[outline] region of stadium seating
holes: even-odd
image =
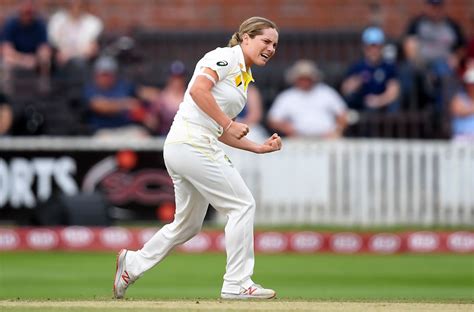
[[[187,65],[189,76],[194,68],[195,62],[206,52],[218,46],[225,46],[231,34],[227,32],[171,32],[143,30],[137,29],[131,33],[129,38],[133,44],[132,48],[120,50],[120,36],[116,34],[106,34],[100,39],[103,53],[115,53],[121,64],[121,69],[127,78],[139,85],[150,85],[160,87],[164,85],[170,62],[179,59]],[[304,58],[315,60],[323,70],[325,83],[338,88],[348,65],[360,56],[360,33],[352,31],[307,32],[281,31],[277,53],[272,61],[264,68],[253,67],[256,84],[261,91],[264,102],[264,109],[268,110],[277,94],[287,87],[285,79],[285,70],[296,60]],[[33,134],[66,135],[89,134],[83,122],[85,109],[81,102],[81,93],[84,75],[72,72],[69,76],[55,75],[51,82],[51,91],[47,94],[39,93],[34,77],[22,74],[14,83],[13,99],[18,111],[22,112],[20,122],[14,130],[14,134]],[[449,136],[449,120],[440,117],[440,112],[435,112],[431,104],[421,97],[416,90],[409,90],[402,97],[402,112],[388,115],[368,115],[363,113],[359,114],[358,122],[347,129],[347,136],[356,137],[368,136],[402,138],[444,138]],[[31,123],[32,115],[36,116]]]

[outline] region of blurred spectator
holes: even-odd
[[[442,74],[450,71],[447,65],[450,64],[452,69],[456,67],[460,57],[461,50],[465,43],[463,35],[460,26],[452,19],[448,17],[445,11],[443,0],[425,0],[424,10],[422,15],[416,17],[410,21],[407,31],[407,36],[404,43],[404,50],[406,58],[414,64],[425,65],[434,65],[441,75]]]
[[[398,110],[398,98],[400,89],[395,65],[384,60],[382,51],[385,40],[385,36],[382,30],[377,27],[370,27],[365,29],[362,35],[363,50],[364,58],[351,66],[341,86],[341,90],[350,108],[363,111],[392,112]]]
[[[268,138],[268,134],[264,127],[261,124],[262,119],[263,115],[263,108],[262,97],[260,92],[258,88],[254,85],[249,85],[247,92],[247,103],[241,112],[237,117],[237,121],[248,125],[251,131],[245,136],[253,141],[258,142],[263,142]]]
[[[299,60],[289,69],[286,80],[294,86],[280,93],[275,100],[269,112],[268,119],[269,127],[286,136],[302,136],[322,138],[336,138],[342,136],[344,130],[347,124],[346,104],[340,95],[333,89],[321,81],[321,74],[315,63],[309,60]]]
[[[16,68],[32,70],[38,70],[42,76],[48,76],[50,69],[51,50],[47,43],[47,36],[45,23],[37,14],[34,1],[30,0],[25,0],[19,5],[18,14],[8,18],[3,28],[3,38],[2,51],[5,69],[6,79],[11,79],[11,71]]]
[[[99,48],[98,43],[98,38],[103,29],[103,25],[100,19],[86,11],[87,0],[68,0],[68,5],[67,9],[60,10],[51,16],[48,26],[48,31],[49,41],[57,50],[55,58],[60,67],[71,62],[77,62],[81,65],[85,62],[96,56]]]
[[[402,70],[403,78],[404,88],[418,93],[418,101],[424,102],[430,101],[435,103],[435,107],[438,112],[442,112],[442,98],[443,80],[447,77],[453,76],[458,67],[464,51],[465,40],[460,27],[454,20],[448,17],[445,11],[443,0],[425,0],[423,13],[410,21],[403,44],[404,53],[408,66]]]
[[[474,142],[474,58],[472,59],[468,59],[466,70],[462,76],[462,86],[456,93],[450,102],[450,109],[452,120],[452,135],[454,139],[467,140]]]
[[[150,103],[150,108],[144,122],[147,126],[154,134],[164,136],[169,132],[172,123],[180,104],[183,100],[187,85],[186,70],[184,63],[180,61],[174,61],[170,67],[166,84],[162,90],[158,92],[149,89],[142,89],[139,95]]]
[[[13,114],[12,109],[5,96],[1,93],[0,94],[0,136],[8,133],[10,129],[13,122]]]
[[[143,118],[143,108],[142,103],[136,98],[134,86],[118,76],[118,65],[115,59],[105,56],[97,59],[94,65],[93,81],[85,86],[84,95],[90,111],[89,122],[90,126],[97,136],[106,137],[118,136],[123,137],[127,136],[134,137],[144,137],[148,135],[140,123]]]

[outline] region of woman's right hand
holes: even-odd
[[[225,132],[229,135],[237,139],[240,139],[245,136],[249,133],[249,126],[243,123],[232,121],[228,129],[224,129],[224,133]]]

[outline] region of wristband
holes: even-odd
[[[233,122],[233,120],[230,121],[230,122],[224,130],[224,132],[228,132],[227,131],[231,126]]]

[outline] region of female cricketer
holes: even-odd
[[[174,184],[176,207],[174,221],[164,226],[138,251],[122,250],[118,253],[114,289],[114,298],[123,298],[127,287],[135,281],[145,272],[162,261],[167,254],[176,246],[189,240],[200,231],[209,203],[220,212],[226,215],[228,219],[225,229],[225,241],[227,260],[221,297],[227,299],[237,299],[256,298],[269,299],[275,297],[275,291],[254,283],[251,278],[254,266],[253,226],[255,209],[255,200],[238,172],[229,161],[223,150],[217,145],[217,140],[232,147],[257,153],[267,153],[281,150],[281,138],[275,133],[262,144],[255,143],[245,137],[249,131],[248,125],[233,121],[246,104],[248,84],[253,81],[251,65],[264,66],[275,53],[278,40],[277,26],[270,20],[260,17],[251,17],[243,22],[238,30],[229,41],[228,47],[215,49],[209,52],[198,62],[164,145],[164,156],[165,164]]]

